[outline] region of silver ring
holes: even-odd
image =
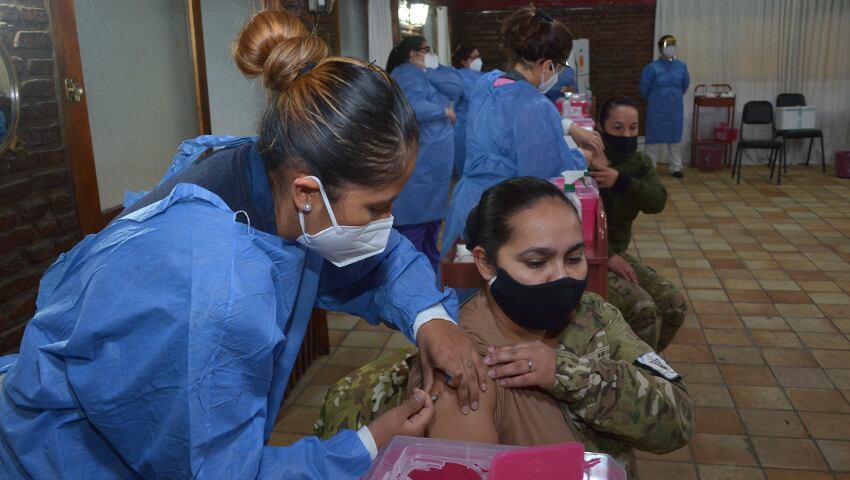
[[[533,363],[531,359],[528,359],[527,363],[528,367],[528,371],[531,372],[533,371],[533,367],[534,367]]]

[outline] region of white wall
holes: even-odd
[[[148,190],[159,181],[169,165],[179,143],[186,138],[197,136],[199,131],[196,111],[193,66],[189,40],[186,2],[169,0],[88,0],[76,2],[77,27],[101,206],[104,210],[122,204],[125,190]]]
[[[218,135],[257,135],[259,122],[266,102],[266,92],[259,79],[249,79],[239,71],[231,55],[233,42],[244,25],[262,6],[261,0],[202,0],[201,5],[207,73],[212,133]]]

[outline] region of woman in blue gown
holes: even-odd
[[[484,370],[472,345],[454,323],[457,307],[453,292],[437,291],[432,266],[403,237],[392,231],[391,204],[414,168],[418,131],[413,112],[395,83],[384,71],[358,60],[328,56],[327,47],[291,14],[264,10],[252,19],[238,37],[234,55],[239,68],[249,76],[260,76],[270,95],[257,138],[205,137],[183,143],[163,181],[137,200],[100,233],[89,236],[53,264],[41,280],[36,313],[26,328],[19,354],[0,358],[0,478],[240,478],[358,479],[366,472],[378,449],[395,434],[421,435],[432,412],[432,400],[421,391],[359,431],[344,431],[324,442],[309,436],[285,448],[267,445],[313,307],[344,311],[400,329],[428,358],[422,362],[432,381],[437,368],[464,398],[461,406],[475,408]],[[200,159],[207,147],[220,147],[216,153]]]
[[[411,105],[419,125],[419,150],[415,170],[394,204],[395,225],[399,232],[410,240],[414,247],[426,255],[436,271],[439,260],[437,241],[440,226],[446,214],[454,157],[454,126],[456,115],[453,104],[459,100],[463,92],[463,81],[459,73],[450,67],[441,66],[426,39],[418,36],[406,37],[391,53],[388,59],[387,70],[398,84]]]
[[[483,64],[479,49],[473,45],[458,44],[452,56],[452,65],[460,74],[463,80],[463,94],[455,105],[457,120],[454,129],[454,175],[459,178],[462,174],[466,156],[466,129],[469,104],[473,89],[482,75],[481,71]]]
[[[674,178],[684,178],[681,151],[684,109],[683,97],[687,92],[690,80],[687,65],[676,57],[676,39],[670,35],[665,35],[658,42],[660,58],[646,65],[642,71],[639,86],[641,96],[647,100],[646,127],[646,142],[647,152],[654,162],[660,162],[666,155],[669,165],[669,171]]]
[[[533,176],[546,179],[557,176],[564,170],[586,170],[586,159],[579,150],[569,148],[564,138],[566,128],[553,103],[544,95],[558,80],[558,73],[564,66],[572,47],[572,38],[568,29],[538,8],[531,6],[520,8],[503,21],[500,34],[502,43],[509,55],[510,68],[508,72],[495,70],[484,75],[475,88],[470,99],[466,144],[467,156],[462,176],[454,188],[442,242],[442,255],[446,254],[457,239],[461,237],[466,218],[473,207],[477,205],[484,190],[504,180],[519,176]],[[589,132],[579,132],[589,138],[594,136]],[[582,139],[580,145],[588,143]]]

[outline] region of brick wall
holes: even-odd
[[[10,54],[17,74],[21,100],[20,121],[16,134],[25,150],[8,151],[0,157],[0,352],[17,349],[24,324],[32,316],[38,280],[60,252],[69,250],[80,238],[68,161],[65,156],[50,26],[50,17],[43,0],[0,0],[0,39]]]
[[[643,117],[645,106],[638,92],[639,77],[643,67],[653,59],[655,6],[626,6],[604,5],[598,7],[579,9],[549,8],[545,11],[569,27],[574,38],[589,38],[590,56],[590,85],[598,103],[616,95],[628,95],[641,102],[641,131],[643,131]],[[498,34],[501,20],[511,14],[510,10],[479,12],[451,12],[452,38],[455,43],[468,43],[478,46],[485,61],[484,69],[503,68],[507,58],[501,50]]]
[[[299,16],[308,27],[312,27],[315,21],[317,35],[323,39],[334,54],[337,50],[337,43],[339,36],[337,21],[337,17],[339,6],[335,5],[333,13],[329,14],[315,15],[310,15],[308,7],[308,0],[280,0],[281,5],[287,10],[292,13]]]

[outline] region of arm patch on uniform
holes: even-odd
[[[676,371],[669,366],[669,364],[655,352],[648,352],[635,360],[635,362],[642,366],[651,370],[669,381],[675,381],[682,378]]]

